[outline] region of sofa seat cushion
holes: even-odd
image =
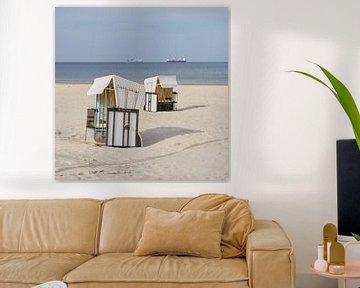
[[[181,256],[135,256],[130,253],[111,253],[98,256],[78,267],[64,277],[64,281],[68,283],[97,283],[101,282],[150,283],[224,283],[240,282],[243,281],[247,283],[248,276],[247,265],[244,259],[209,259],[197,257]]]
[[[63,276],[78,266],[92,258],[93,256],[85,254],[59,253],[0,253],[0,283],[36,284],[54,280],[62,280]]]

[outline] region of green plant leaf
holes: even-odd
[[[291,70],[287,72],[291,72],[301,74],[306,76],[320,83],[326,87],[334,94],[337,99],[338,97],[338,96],[334,90],[321,80],[318,78],[308,73],[296,70]]]
[[[304,75],[320,83],[329,89],[334,95],[337,99],[347,115],[351,123],[354,133],[359,150],[360,150],[360,115],[358,109],[354,100],[351,94],[344,84],[328,71],[320,65],[313,63],[318,66],[325,75],[330,82],[333,87],[333,89],[328,85],[324,82],[318,78],[308,73],[300,71],[294,70],[288,72],[292,72]]]
[[[324,68],[317,64],[314,64],[318,66],[329,80],[332,85],[338,96],[337,98],[350,119],[354,131],[355,137],[360,150],[360,115],[358,109],[354,100],[351,94],[344,84],[328,71]]]
[[[358,241],[360,241],[360,235],[353,233],[351,233],[354,238]]]

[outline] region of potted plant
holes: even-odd
[[[353,98],[351,94],[344,84],[333,75],[327,70],[318,64],[314,63],[315,65],[319,67],[329,81],[331,85],[326,84],[325,82],[314,76],[306,72],[295,70],[288,71],[304,75],[320,83],[329,89],[336,98],[344,110],[348,117],[351,123],[354,133],[358,149],[360,150],[360,116],[359,111]],[[358,241],[360,241],[360,235],[353,233],[351,233],[354,238]]]

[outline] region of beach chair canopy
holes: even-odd
[[[157,85],[160,85],[162,89],[163,88],[172,88],[175,92],[178,84],[176,80],[176,76],[174,75],[161,75],[159,76],[152,77],[144,80],[145,91],[151,93],[155,93]]]
[[[95,78],[93,83],[87,93],[88,96],[93,95],[100,95],[104,93],[105,89],[109,87],[109,86],[113,87],[115,94],[116,107],[120,108],[131,109],[141,109],[144,99],[145,94],[143,85],[137,83],[115,75],[110,75],[98,78]]]

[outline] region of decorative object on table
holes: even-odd
[[[66,283],[65,283],[61,281],[49,281],[51,282],[47,282],[36,286],[31,287],[34,288],[65,288],[67,287]]]
[[[323,244],[319,244],[318,247],[318,257],[314,264],[314,269],[321,272],[326,272],[328,268],[328,264],[327,261],[324,260],[324,246]]]
[[[329,266],[329,273],[332,274],[336,275],[340,275],[345,273],[345,265],[342,265],[332,264],[330,265]]]
[[[330,82],[332,87],[331,87],[324,82],[318,78],[308,73],[300,71],[294,70],[288,72],[298,73],[306,76],[320,83],[326,87],[332,92],[343,108],[347,115],[351,123],[359,150],[360,150],[360,115],[357,107],[352,95],[351,94],[344,84],[323,67],[315,63],[314,64],[318,66],[325,75]]]
[[[320,276],[335,279],[343,282],[341,287],[346,288],[349,280],[355,280],[360,279],[360,261],[358,260],[349,259],[349,246],[360,245],[360,242],[349,242],[344,245],[345,259],[345,265],[340,264],[340,265],[335,264],[335,263],[329,266],[329,272],[325,272],[319,271],[315,269],[314,265],[312,265],[313,271]],[[338,252],[333,252],[333,256],[335,254]],[[336,243],[333,247],[335,250]],[[342,243],[337,243],[340,244]]]
[[[324,225],[323,230],[323,242],[324,256],[324,260],[325,260],[329,263],[330,263],[329,259],[330,259],[329,255],[330,255],[329,251],[332,243],[337,242],[337,226],[331,223],[327,223],[329,224]]]
[[[321,272],[328,272],[332,274],[343,274],[345,271],[345,252],[344,247],[341,243],[337,242],[337,226],[331,223],[327,223],[323,228],[323,245],[317,247],[319,251],[320,247],[323,249],[323,256],[318,252],[318,260],[315,261],[314,265],[314,269]],[[321,259],[326,259],[328,264],[325,270]]]
[[[334,274],[343,274],[345,271],[345,251],[344,247],[341,243],[337,242],[332,242],[334,243],[331,243],[330,251],[330,255],[329,268],[329,273]]]

